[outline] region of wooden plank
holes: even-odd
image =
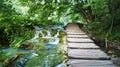
[[[68,43],[68,48],[79,49],[97,49],[100,48],[93,43]]]
[[[96,60],[100,59],[103,60],[107,60],[111,58],[104,53],[104,52],[99,49],[68,49],[68,56],[69,58],[80,59],[90,59],[94,60],[92,59]]]
[[[90,38],[86,35],[67,35],[67,37],[72,38]]]
[[[72,27],[71,28],[67,28],[66,30],[67,32],[76,33],[80,33],[84,32],[79,29],[81,28]]]
[[[85,33],[81,33],[83,32],[79,33],[67,32],[68,35],[85,35]]]
[[[72,65],[68,66],[70,67],[117,67],[112,65],[112,66],[111,65],[109,66],[81,66],[74,64],[76,65]]]
[[[76,29],[72,28],[74,29],[67,29],[66,32],[69,33],[85,33],[82,31],[79,30],[81,29]]]
[[[97,66],[93,65],[84,65],[76,64],[72,64],[67,67],[117,67],[119,66],[111,65],[98,65],[100,66],[96,65]]]
[[[110,66],[115,67],[113,64],[113,62],[109,60],[80,60],[76,59],[78,60],[74,59],[69,59],[69,62],[68,60],[67,65],[72,65],[74,67],[87,66],[94,66],[92,67],[97,66],[104,66],[104,67],[108,66],[112,67]]]
[[[71,33],[75,33],[73,32],[78,33],[84,32],[79,28],[79,26],[77,24],[68,24],[66,28],[66,31]]]
[[[67,38],[68,43],[69,42],[80,43],[93,43],[93,40],[92,40],[88,38],[89,39],[85,38],[87,39],[83,38]]]

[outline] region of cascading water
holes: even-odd
[[[46,47],[52,50],[53,50],[53,47],[55,47],[59,44],[60,40],[58,37],[60,35],[60,31],[65,31],[63,27],[61,26],[50,26],[49,29],[45,29],[41,27],[37,26],[34,26],[35,30],[35,34],[33,38],[30,40],[27,41],[31,42],[35,42],[42,43],[38,41],[40,40],[37,39],[42,38],[43,40],[46,39],[51,40],[47,42],[43,42],[47,44],[44,46],[48,46]],[[49,54],[51,55],[47,55],[45,59],[45,63],[44,61],[45,65],[45,67],[50,67],[50,64],[49,63],[51,62],[50,58],[53,59],[57,56],[59,55],[57,54],[51,54],[53,55]],[[53,36],[52,33],[53,32],[55,32],[50,29],[52,29],[57,30]],[[43,33],[46,32],[46,36],[45,33]],[[42,37],[39,36],[40,34],[41,36]],[[58,66],[60,66],[59,64]],[[44,29],[44,32],[43,31]]]
[[[49,30],[45,31],[47,32],[47,36],[44,37],[46,38],[51,38],[51,31]]]
[[[48,28],[41,27],[37,26],[34,26],[35,32],[34,37],[29,40],[27,40],[26,39],[25,44],[21,45],[24,46],[18,49],[14,49],[14,48],[9,50],[5,49],[4,52],[8,52],[9,55],[9,51],[17,51],[13,53],[15,54],[11,54],[13,55],[12,58],[16,58],[17,56],[17,59],[13,62],[11,63],[14,65],[16,66],[14,67],[36,67],[34,66],[39,67],[56,67],[54,66],[59,67],[60,65],[58,64],[62,63],[62,58],[61,60],[62,55],[59,52],[61,51],[58,49],[58,45],[60,47],[61,38],[60,40],[59,36],[62,34],[60,33],[65,31],[63,27],[63,26],[58,25],[60,26],[55,25],[57,26],[48,26]]]
[[[50,28],[57,29],[58,29],[56,34],[53,36],[52,37],[51,32],[48,28],[48,30],[44,30],[43,28],[36,26],[34,26],[35,30],[35,34],[33,38],[30,40],[27,41],[32,42],[38,42],[38,39],[36,38],[43,38],[44,39],[45,38],[53,40],[51,41],[53,42],[48,42],[48,44],[54,44],[54,45],[59,43],[59,41],[60,41],[58,37],[60,32],[60,31],[64,31],[64,28],[61,26],[54,26]],[[45,36],[42,30],[43,30],[48,33],[47,34],[46,36]],[[42,37],[39,37],[39,36],[41,33]]]
[[[59,31],[61,30],[58,30],[56,35],[53,37],[57,38],[59,35]]]

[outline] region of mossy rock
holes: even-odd
[[[59,34],[58,38],[63,38],[65,36],[65,32],[61,31],[60,32],[60,36]]]
[[[32,59],[27,62],[25,67],[40,67],[40,64],[42,67],[42,63],[45,63],[43,61],[44,57],[36,57]]]
[[[44,30],[42,30],[42,31],[45,37],[47,34],[48,33]]]
[[[48,49],[45,47],[47,46],[40,44],[42,45],[37,45],[35,44],[33,48],[35,50],[39,50],[37,51],[42,50]]]
[[[42,32],[44,35],[45,37],[47,34],[48,33],[44,30],[42,30]],[[39,37],[42,37],[42,34],[40,32]]]
[[[41,43],[36,43],[28,42],[24,42],[21,46],[21,48],[31,50],[29,49],[37,50],[41,50],[46,49],[45,45]]]
[[[59,55],[52,58],[50,58],[54,55],[50,54],[52,55],[47,57],[47,59],[50,61],[46,61],[46,56],[42,56],[36,57],[32,59],[27,62],[25,67],[46,67],[46,65],[52,67],[54,67],[59,64],[64,60],[60,58],[62,57]]]
[[[52,42],[52,39],[44,38],[38,38],[38,41],[42,43],[45,43]]]
[[[113,62],[114,64],[120,66],[120,59],[118,60]]]
[[[57,34],[57,30],[55,29],[51,29],[52,31],[51,36],[55,36]]]
[[[23,42],[21,46],[19,47],[26,49],[32,49],[33,47],[33,43],[29,42]]]

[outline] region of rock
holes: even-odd
[[[56,66],[54,67],[66,67],[66,64],[62,63]]]
[[[33,48],[33,44],[30,42],[23,42],[21,46],[19,47],[26,49],[32,49]]]

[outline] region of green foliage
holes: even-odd
[[[119,24],[120,26],[120,17],[119,13],[120,15],[120,11],[119,7],[120,9],[120,3],[119,5],[120,1],[118,0],[90,0],[92,1],[86,0],[84,1],[88,1],[90,2],[85,2],[86,3],[82,4],[83,2],[82,2],[79,4],[83,7],[79,8],[80,9],[82,10],[79,12],[84,14],[82,14],[83,17],[87,17],[85,18],[89,20],[92,20],[85,15],[88,15],[88,17],[90,12],[91,16],[93,16],[93,21],[91,22],[92,21],[87,21],[90,22],[86,25],[89,25],[85,28],[87,32],[92,34],[98,38],[101,39],[105,40],[107,37],[108,41],[111,41],[117,43],[119,46],[120,41],[119,43],[120,39],[118,38],[120,38],[119,33],[120,35],[120,31],[118,29],[120,28]],[[91,11],[88,11],[90,9],[86,9],[89,8],[90,6]],[[84,12],[83,11],[86,10],[87,12],[82,13]]]
[[[0,51],[0,62],[4,62],[4,58],[5,59],[8,57],[4,52]]]
[[[17,14],[13,8],[12,10],[12,4],[9,4],[9,1],[6,0],[5,2],[4,0],[0,2],[1,3],[0,6],[1,7],[0,12],[0,33],[1,31],[0,35],[4,35],[0,37],[0,41],[2,42],[0,42],[2,45],[6,45],[11,43],[12,45],[17,44],[19,44],[17,42],[21,43],[23,40],[28,39],[29,39],[31,34],[30,35],[31,30],[26,27],[32,24],[31,22],[33,22],[27,18],[29,17],[20,15],[18,13]],[[20,40],[22,41],[19,41]]]
[[[92,14],[96,16],[97,18],[96,19],[99,20],[97,19],[98,17],[106,16],[106,13],[107,15],[109,11],[108,8],[108,2],[105,0],[93,0],[91,3]],[[99,5],[99,6],[98,7],[98,5]]]
[[[31,39],[33,36],[33,31],[29,30],[19,30],[21,31],[16,31],[16,33],[12,35],[11,36],[10,46],[13,47],[20,47],[23,41],[24,42],[26,40]],[[24,27],[23,29],[25,29]]]

